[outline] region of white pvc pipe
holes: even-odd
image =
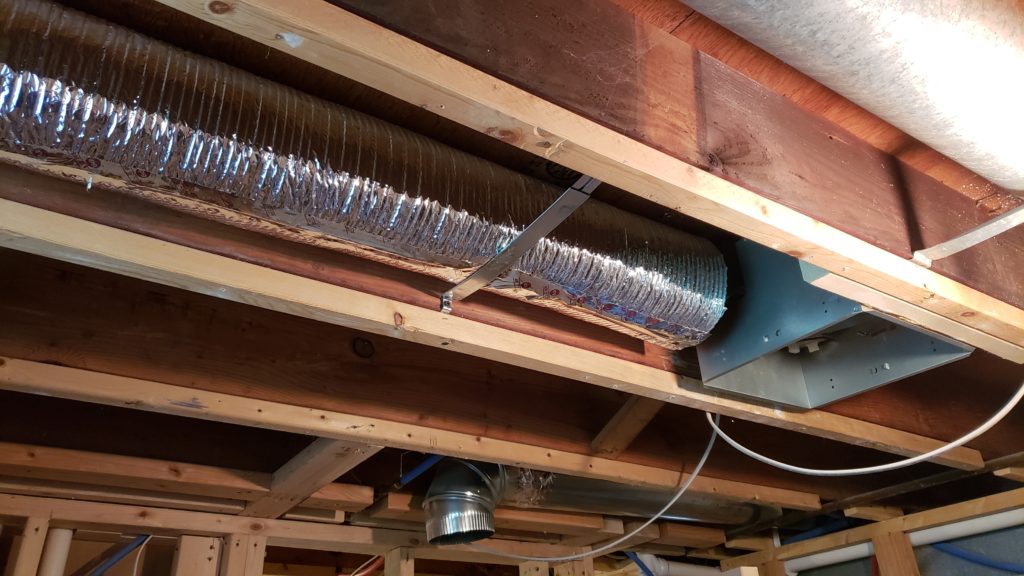
[[[907,533],[913,546],[921,546],[981,534],[1024,524],[1024,508],[1021,508]],[[874,552],[871,543],[862,543],[851,546],[794,559],[785,562],[786,571],[792,574],[820,567],[870,557]]]
[[[37,574],[39,576],[63,576],[69,553],[73,534],[73,530],[62,528],[51,528],[47,533]]]

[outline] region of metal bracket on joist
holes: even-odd
[[[512,267],[517,261],[567,218],[590,197],[592,193],[602,182],[584,174],[550,206],[497,254],[441,296],[440,308],[443,313],[450,313],[454,301],[462,300],[490,283]]]
[[[1020,206],[1004,213],[956,237],[925,249],[915,251],[912,260],[929,269],[933,262],[965,250],[1024,223],[1024,206]]]

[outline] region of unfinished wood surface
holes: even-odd
[[[756,565],[773,560],[787,560],[869,541],[878,536],[893,533],[906,533],[960,521],[1024,507],[1024,488],[1022,488],[920,512],[786,545],[768,550],[722,561],[723,569]]]
[[[216,576],[220,554],[221,542],[219,538],[184,535],[179,538],[171,572],[172,576]]]
[[[388,551],[384,556],[385,560],[384,576],[414,576],[415,570],[414,559],[412,549],[404,547],[400,547]]]
[[[659,537],[653,541],[654,543],[672,546],[691,548],[708,548],[720,545],[726,542],[725,532],[719,528],[697,526],[674,522],[658,522]]]
[[[319,438],[274,473],[269,491],[247,505],[241,515],[254,517],[273,518],[279,517],[317,493],[320,489],[330,484],[379,451],[381,447],[374,447],[326,438]]]
[[[548,576],[549,572],[549,566],[547,562],[536,562],[532,561],[530,562],[524,562],[519,565],[519,576]]]
[[[594,453],[613,458],[625,450],[658,413],[664,403],[658,400],[639,396],[631,396],[626,402],[615,414],[591,443],[591,448]]]
[[[5,572],[5,576],[36,576],[42,556],[45,541],[49,527],[49,515],[42,515],[36,516],[30,515],[26,519],[20,535],[15,540],[9,555]]]
[[[261,536],[243,535],[232,534],[224,540],[218,576],[263,576],[264,559],[266,551],[266,538]]]
[[[1024,467],[1007,467],[1009,468],[1004,468],[994,471],[993,474],[1006,479],[1024,483]]]
[[[1016,205],[1016,201],[1006,191],[914,139],[903,132],[713,21],[673,0],[613,0],[643,21],[662,29],[696,49],[720,61],[766,88],[785,97],[803,109],[837,124],[879,150],[895,156],[910,166],[940,181],[991,210],[997,210]]]
[[[594,566],[594,559],[591,557],[583,559],[569,562],[561,563],[553,565],[553,572],[554,576],[594,576],[595,571]]]
[[[784,563],[779,561],[770,561],[758,566],[758,576],[789,576],[784,567]]]
[[[663,371],[506,330],[265,268],[10,202],[0,199],[0,245],[64,260],[304,317],[430,345],[699,409],[903,455],[915,455],[942,445],[933,439],[819,411],[787,411],[719,396],[705,391],[698,381]],[[980,453],[962,446],[935,460],[956,468],[975,469],[982,466]]]
[[[200,0],[166,0],[166,4],[389,93],[481,131],[490,133],[673,209],[680,210],[711,223],[791,253],[884,292],[1015,343],[1023,341],[1024,311],[914,264],[899,256],[820,222],[809,216],[693,167],[678,158],[663,153],[512,86],[336,8],[310,0],[290,4],[286,10],[272,2],[256,0],[232,3],[231,10],[214,13]],[[828,141],[828,129],[818,133],[827,144],[816,147],[829,158],[826,146],[844,146],[845,134]],[[293,48],[280,41],[282,30],[290,30],[305,40]],[[681,143],[696,146],[696,133]],[[745,161],[742,157],[730,169],[740,167]],[[643,70],[632,62],[627,70]],[[814,171],[815,163],[800,159]],[[693,90],[680,94],[693,99]],[[333,33],[345,28],[345,36]]]
[[[843,510],[844,515],[848,517],[874,521],[881,521],[893,519],[904,515],[903,511],[900,507],[875,505],[866,505],[848,508]]]
[[[900,532],[884,533],[872,538],[875,556],[878,563],[880,576],[920,576],[919,570],[914,551],[907,534]]]
[[[15,517],[48,516],[53,524],[65,527],[129,531],[144,531],[159,535],[182,535],[221,537],[233,534],[267,537],[267,546],[274,546],[362,554],[382,554],[397,547],[415,548],[418,558],[511,565],[517,562],[464,546],[433,547],[425,545],[425,534],[415,532],[273,519],[256,519],[237,516],[77,501],[0,494],[0,516]],[[577,549],[553,544],[520,542],[508,540],[490,540],[487,544],[490,548],[510,553],[550,556],[574,553]]]
[[[730,549],[754,551],[766,550],[774,546],[773,538],[764,536],[740,536],[729,539],[725,543],[725,547]]]
[[[449,432],[432,428],[211,392],[141,380],[0,357],[0,388],[30,393],[44,393],[65,398],[259,427],[312,434],[344,440],[524,466],[556,472],[650,486],[673,488],[681,481],[680,472],[521,444],[468,434]],[[763,502],[796,509],[813,510],[821,506],[818,497],[812,494],[700,476],[691,485],[691,492],[735,500]]]
[[[12,443],[0,442],[0,474],[15,477],[130,489],[125,494],[130,496],[133,491],[156,491],[215,498],[254,501],[261,499],[270,492],[272,484],[271,475],[262,473],[152,459]],[[370,487],[340,484],[324,486],[300,502],[304,506],[338,510],[359,511],[373,502],[373,493]]]
[[[623,521],[618,518],[603,517],[603,522],[601,527],[583,534],[571,536],[566,536],[561,539],[561,543],[567,546],[588,546],[601,543],[612,540],[624,534],[625,530]]]

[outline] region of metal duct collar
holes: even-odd
[[[448,459],[444,461],[438,468],[423,505],[426,516],[426,532],[430,544],[439,545],[465,544],[490,537],[494,534],[494,510],[497,502],[502,498],[505,488],[505,477],[503,468],[499,465]]]

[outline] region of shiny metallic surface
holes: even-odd
[[[214,190],[234,209],[431,264],[460,269],[477,268],[499,252],[558,197],[561,189],[503,168],[376,119],[175,48],[49,2],[20,0],[0,4],[3,39],[0,55],[0,147],[188,197],[195,190]],[[590,199],[518,261],[500,285],[524,290],[655,336],[672,348],[691,346],[704,339],[723,313],[727,279],[723,257],[710,242]]]
[[[426,532],[430,543],[437,545],[463,544],[490,537],[494,532],[494,509],[505,493],[505,469],[499,465],[446,458],[438,467],[423,504],[426,520]]]
[[[1024,97],[1024,4],[1007,0],[864,0],[800,2],[789,0],[686,0],[686,4],[866,109],[998,185],[1024,193],[1024,147],[1019,145],[1019,134],[1024,132],[1024,114],[1019,113]]]

